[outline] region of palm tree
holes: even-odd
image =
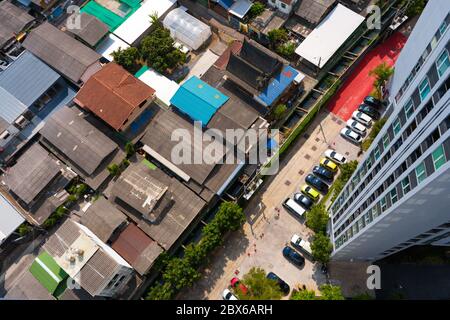
[[[374,88],[374,94],[376,98],[381,100],[382,98],[382,87],[384,87],[386,83],[393,74],[394,72],[394,68],[390,66],[385,62],[383,62],[374,69],[369,72],[369,75],[375,77]]]

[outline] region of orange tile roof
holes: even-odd
[[[79,106],[92,112],[107,123],[116,130],[122,130],[126,121],[139,105],[154,96],[155,90],[148,86],[143,82],[135,77],[120,66],[113,62],[109,63],[91,77],[80,90],[74,100]]]

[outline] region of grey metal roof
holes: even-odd
[[[31,53],[25,50],[14,62],[10,64],[6,70],[0,73],[0,86],[20,101],[27,107],[31,106],[34,102],[54,84],[61,76],[47,65]]]
[[[0,116],[0,133],[1,133],[8,128],[10,124],[4,119]],[[1,97],[0,99],[1,101]]]
[[[53,179],[61,173],[59,165],[52,159],[47,151],[37,143],[35,143],[20,157],[15,165],[8,170],[4,178],[4,182],[9,186],[10,190],[28,205],[32,202]]]
[[[93,174],[105,158],[119,147],[110,139],[83,118],[75,109],[67,107],[63,107],[52,115],[40,132],[43,137],[52,145],[65,155],[70,161],[89,175]]]
[[[132,172],[141,176],[143,180],[156,181],[163,185],[169,186],[168,192],[165,197],[170,196],[172,202],[170,208],[166,210],[159,220],[153,223],[141,217],[136,218],[136,215],[131,212],[119,202],[118,203],[127,215],[138,223],[138,227],[153,239],[159,243],[164,249],[168,250],[188,227],[195,218],[201,211],[206,203],[190,189],[176,179],[169,176],[161,170],[157,169],[153,170],[142,164],[133,164],[128,167],[126,171]],[[118,185],[113,188],[113,193],[118,190],[123,183],[118,181]]]
[[[301,0],[301,3],[296,11],[296,15],[304,19],[313,25],[318,24],[336,2],[336,0]]]
[[[12,124],[23,112],[27,110],[27,107],[11,94],[6,90],[0,86],[0,98],[1,104],[0,113],[0,117],[10,124]]]
[[[98,237],[104,242],[108,241],[116,229],[127,221],[127,217],[120,211],[110,202],[103,197],[101,197],[94,202],[87,210],[82,216],[80,222],[93,232]]]
[[[35,19],[24,10],[14,5],[8,1],[4,1],[0,3],[0,46],[2,46],[10,39],[20,32],[25,28],[27,24]]]
[[[5,198],[0,193],[0,243],[18,228],[20,224],[21,224],[25,221],[24,219],[13,205]]]
[[[101,56],[91,49],[72,37],[48,23],[44,22],[27,36],[23,44],[23,46],[56,70],[73,82],[78,83],[83,75],[87,70],[91,66],[99,60]]]
[[[67,30],[88,44],[93,47],[106,35],[109,33],[109,27],[104,23],[95,17],[91,15],[84,13],[80,13],[81,28],[77,28],[72,30]]]

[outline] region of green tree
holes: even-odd
[[[120,169],[119,165],[115,164],[110,164],[107,168],[107,169],[112,176],[116,176],[120,175]]]
[[[202,233],[202,238],[200,243],[199,244],[205,252],[210,252],[222,244],[223,240],[223,236],[217,224],[218,223],[211,222],[203,228]]]
[[[294,54],[295,52],[296,46],[294,43],[290,42],[279,45],[280,46],[276,47],[276,52],[281,55],[287,58],[291,58]]]
[[[306,290],[297,290],[293,291],[292,296],[291,294],[290,300],[317,300],[316,294],[314,290],[310,290],[304,289]]]
[[[173,299],[174,294],[174,290],[173,289],[169,283],[164,283],[163,285],[159,284],[152,287],[149,291],[146,298],[148,300],[169,300]]]
[[[344,296],[343,296],[341,287],[328,284],[325,284],[320,287],[321,295],[321,299],[324,300],[345,300]]]
[[[341,165],[340,170],[341,172],[339,176],[336,180],[333,186],[333,195],[330,202],[334,202],[340,193],[347,182],[349,180],[356,169],[358,165],[358,161],[354,160]]]
[[[24,222],[19,226],[17,231],[21,237],[25,236],[27,234],[32,231],[32,228],[30,224],[26,222]]]
[[[218,212],[216,214],[214,221],[216,222],[219,229],[222,234],[228,231],[235,231],[239,229],[245,221],[245,215],[241,207],[235,203],[226,201],[222,203],[219,208]]]
[[[287,109],[287,106],[284,104],[278,104],[275,108],[273,112],[273,115],[276,120],[280,120],[284,115]]]
[[[163,280],[168,283],[171,284],[174,289],[179,290],[183,288],[192,286],[194,282],[200,278],[200,273],[191,265],[190,265],[188,259],[172,258],[168,263],[163,276]]]
[[[112,53],[115,62],[131,73],[135,73],[139,68],[138,60],[140,59],[140,54],[138,49],[134,47],[130,47],[126,49],[124,49],[120,48]]]
[[[312,254],[314,259],[322,263],[323,264],[327,264],[329,261],[330,257],[333,247],[331,243],[329,238],[325,235],[320,233],[315,235],[311,244],[311,248]]]
[[[368,150],[372,143],[379,133],[386,122],[387,120],[387,118],[382,118],[380,119],[374,123],[373,127],[367,138],[363,141],[362,146],[361,146],[364,151]]]
[[[241,279],[243,283],[248,289],[248,294],[244,298],[251,300],[278,300],[282,298],[282,293],[277,281],[270,279],[266,278],[266,272],[262,268],[254,267]]]
[[[275,47],[279,45],[280,44],[285,43],[288,39],[288,34],[286,29],[274,29],[268,32],[268,38],[272,46]]]
[[[135,147],[133,143],[131,142],[127,142],[125,145],[125,150],[127,157],[128,158],[132,157],[135,153]]]
[[[319,204],[312,207],[310,211],[306,213],[306,225],[314,231],[314,232],[319,233],[325,233],[329,217],[324,205],[323,204]]]
[[[375,77],[374,86],[374,94],[376,98],[381,100],[382,98],[382,94],[381,89],[386,83],[393,74],[394,72],[394,68],[390,66],[385,62],[383,62],[374,69],[369,72],[369,75]]]
[[[265,10],[265,5],[262,3],[258,1],[255,1],[249,10],[247,14],[248,19],[253,19],[262,14]]]
[[[141,43],[141,53],[143,58],[147,63],[150,66],[160,73],[165,73],[166,71],[186,62],[186,55],[174,47],[174,41],[170,34],[169,30],[164,28],[161,24],[158,24],[151,34],[150,34],[143,39]]]

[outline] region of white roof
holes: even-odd
[[[109,34],[109,36],[100,44],[96,50],[97,53],[101,54],[104,58],[110,60],[108,61],[113,61],[112,53],[120,48],[124,50],[125,49],[126,49],[130,46],[122,40],[117,37],[113,34]]]
[[[120,38],[126,42],[131,45],[145,32],[150,28],[152,24],[150,16],[156,14],[160,18],[169,10],[176,4],[177,0],[146,0],[139,9],[134,12],[131,16],[116,29],[113,33]]]
[[[307,37],[296,49],[295,53],[320,68],[324,66],[330,59],[361,24],[365,18],[351,10],[340,4],[338,4],[329,14]]]
[[[162,75],[151,69],[146,70],[143,74],[138,78],[156,91],[155,94],[158,99],[168,106],[170,106],[170,100],[175,94],[179,88],[179,85],[175,82]]]
[[[247,0],[237,0],[231,7],[228,12],[238,17],[239,18],[243,18],[247,13],[250,9],[253,4],[251,1]]]
[[[13,233],[25,220],[9,201],[0,194],[0,244]]]

